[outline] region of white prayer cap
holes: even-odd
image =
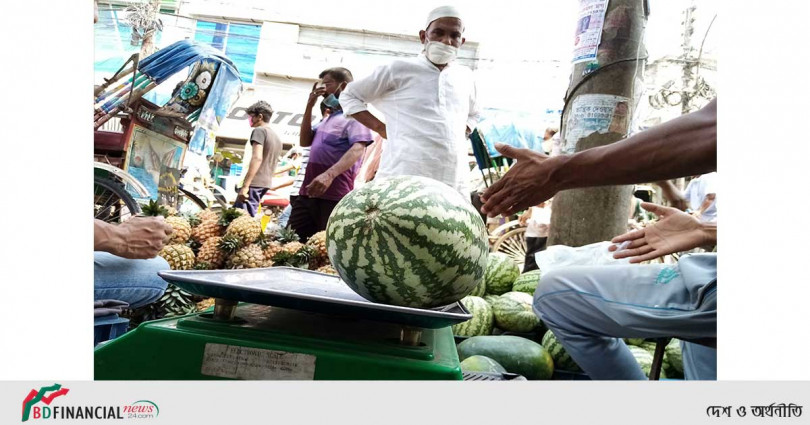
[[[463,25],[463,20],[459,11],[455,7],[451,6],[441,6],[436,8],[430,12],[426,21],[425,30],[434,21],[438,19],[447,17],[454,18],[461,20]]]

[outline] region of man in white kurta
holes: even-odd
[[[339,99],[345,115],[356,119],[388,140],[382,155],[376,178],[403,175],[412,175],[429,177],[449,185],[469,198],[467,178],[470,170],[468,160],[469,142],[466,137],[477,125],[479,113],[476,103],[476,91],[472,70],[454,61],[458,48],[466,41],[462,36],[464,28],[460,15],[455,8],[445,6],[433,10],[426,21],[425,30],[420,31],[420,39],[426,48],[415,58],[399,59],[378,68],[368,77],[350,83]],[[372,104],[385,116],[385,125],[368,111],[367,104]]]

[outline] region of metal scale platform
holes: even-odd
[[[95,349],[95,380],[204,380],[229,379],[294,380],[462,380],[462,374],[450,325],[471,319],[471,314],[458,302],[441,308],[419,309],[373,303],[357,295],[339,277],[288,267],[262,269],[207,271],[168,271],[159,273],[165,280],[191,293],[217,298],[215,307],[205,312],[179,317],[146,322],[134,330]]]

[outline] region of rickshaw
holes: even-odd
[[[225,205],[224,189],[211,185],[205,189],[187,180],[184,188],[184,160],[188,151],[201,155],[212,154],[215,140],[214,132],[242,91],[242,85],[237,68],[223,53],[210,46],[190,40],[181,40],[141,60],[138,54],[132,55],[113,76],[94,89],[94,209],[95,217],[109,222],[120,222],[140,212],[140,205],[153,200],[176,209],[181,213],[192,213],[200,209]],[[186,78],[174,87],[169,102],[159,106],[143,96],[180,72],[188,72]]]

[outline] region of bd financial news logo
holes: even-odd
[[[61,400],[71,391],[57,384],[40,388],[39,391],[32,389],[22,403],[22,423],[30,420],[53,419],[71,420],[78,419],[100,420],[119,419],[147,419],[156,418],[159,413],[159,408],[154,402],[147,400],[140,400],[127,405],[90,406],[84,405],[77,406],[59,405],[50,405],[57,399]]]

